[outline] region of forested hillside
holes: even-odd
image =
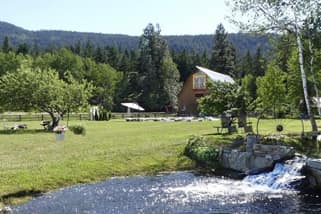
[[[139,36],[132,36],[117,34],[86,33],[80,32],[48,30],[34,31],[30,31],[6,22],[0,22],[0,41],[3,41],[6,36],[10,38],[11,44],[14,46],[25,43],[31,47],[36,46],[40,49],[44,49],[56,47],[60,47],[77,44],[77,42],[84,43],[88,41],[97,46],[114,46],[119,47],[124,50],[126,49],[131,50],[138,48]],[[175,52],[179,52],[184,50],[191,51],[198,53],[202,53],[205,51],[209,53],[213,45],[213,35],[179,35],[175,36],[162,36],[168,42],[170,50]],[[235,47],[237,54],[244,54],[248,49],[253,54],[259,44],[264,52],[269,48],[268,37],[253,36],[248,34],[237,33],[235,34],[229,34],[228,37]]]

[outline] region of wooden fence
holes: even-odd
[[[26,121],[36,121],[51,120],[49,114],[45,113],[12,113],[8,114],[4,113],[5,114],[0,114],[0,120],[3,121],[13,122]],[[88,120],[89,118],[89,114],[87,113],[71,113],[73,114],[65,115],[64,116],[63,120],[67,120],[67,119],[69,115],[69,120]]]
[[[49,114],[45,113],[2,113],[4,114],[0,114],[0,121],[16,122],[27,121],[36,121],[51,120]],[[143,117],[167,117],[176,116],[173,114],[168,114],[164,112],[133,112],[129,114],[128,113],[118,112],[115,112],[111,113],[111,119],[122,119],[130,117],[140,118]],[[70,113],[69,115],[65,114],[62,120],[90,120],[91,118],[89,113]]]

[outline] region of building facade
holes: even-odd
[[[197,70],[194,74],[190,75],[184,83],[184,84],[178,98],[178,115],[194,116],[198,115],[198,109],[197,111],[198,101],[199,98],[208,94],[208,90],[206,87],[206,81],[219,81],[231,83],[234,83],[234,80],[230,76],[226,75],[198,66],[196,66]]]

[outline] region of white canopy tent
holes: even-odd
[[[145,109],[140,106],[136,103],[121,103],[121,105],[127,107],[127,113],[130,113],[131,112],[131,108],[132,109],[140,111],[144,111]]]

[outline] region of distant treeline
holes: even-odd
[[[5,22],[0,22],[0,41],[3,41],[5,37],[9,37],[12,45],[16,47],[21,44],[25,44],[35,49],[43,50],[76,45],[78,42],[83,43],[90,41],[93,45],[102,47],[104,46],[117,47],[123,50],[134,50],[138,48],[139,44],[139,36],[132,36],[116,34],[89,33],[66,31],[47,30],[35,31],[30,31]],[[174,52],[180,52],[184,50],[188,51],[192,51],[198,54],[205,52],[209,54],[213,46],[213,35],[179,35],[175,36],[162,36],[168,43],[170,50]],[[260,46],[262,51],[265,53],[270,47],[267,36],[257,36],[241,33],[234,33],[228,35],[229,40],[232,42],[238,55],[244,55],[248,50],[253,54],[256,50],[257,46]]]

